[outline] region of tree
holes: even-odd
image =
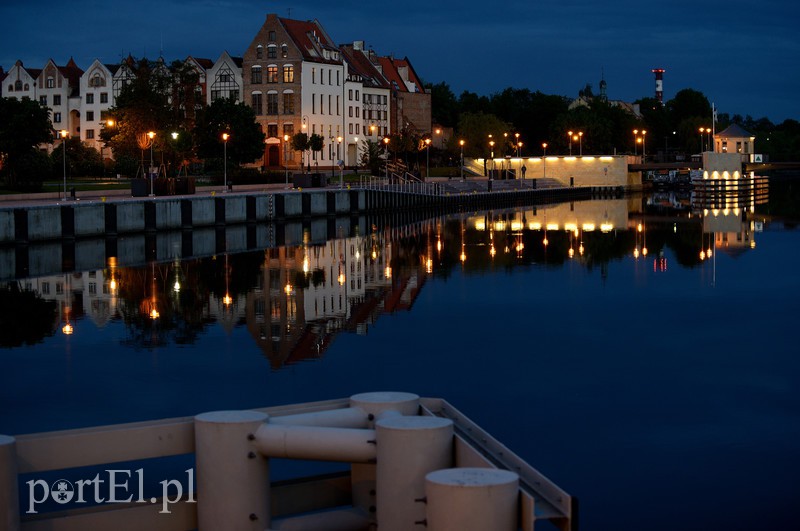
[[[301,152],[301,154],[303,157],[305,163],[305,152],[310,149],[309,142],[309,138],[307,134],[302,132],[300,132],[293,135],[291,141],[291,146],[293,150]],[[306,165],[303,163],[303,172],[305,172]]]
[[[371,175],[376,176],[380,174],[383,162],[382,157],[382,148],[378,142],[374,142],[368,139],[362,140],[361,166],[369,169]]]
[[[37,145],[53,142],[53,135],[48,110],[37,102],[27,99],[18,100],[10,98],[0,98],[0,174],[7,185],[11,187],[26,185],[28,179],[24,172],[20,172],[23,162],[32,160],[31,151],[35,151]]]
[[[54,169],[54,176],[61,176],[61,170],[64,158],[63,148],[66,144],[66,156],[67,172],[68,176],[101,176],[103,171],[102,161],[99,153],[96,149],[84,145],[78,137],[70,137],[66,141],[61,143],[55,148],[51,154],[51,163],[50,167]]]
[[[503,145],[503,133],[511,130],[511,125],[501,120],[496,115],[479,113],[461,113],[458,125],[458,136],[466,141],[464,151],[466,157],[482,158],[489,157],[492,151],[488,135],[492,134],[495,144],[493,151],[495,157],[503,157],[510,146]]]
[[[710,122],[712,113],[711,106],[706,96],[701,92],[691,89],[683,89],[676,93],[675,97],[667,102],[666,106],[672,118],[673,125],[678,124],[687,119],[694,118],[699,118]]]
[[[227,147],[228,157],[238,165],[253,162],[263,157],[265,136],[260,127],[256,122],[255,113],[252,108],[242,102],[237,102],[232,99],[217,99],[209,106],[205,107],[198,117],[194,135],[197,145],[197,155],[202,158],[220,158],[223,152],[221,135],[226,131],[230,136]]]
[[[320,135],[316,134],[312,134],[309,138],[308,143],[308,147],[312,152],[315,163],[315,169],[317,166],[317,154],[323,150],[324,144],[324,138]]]
[[[447,127],[453,127],[457,124],[459,111],[459,104],[454,94],[447,83],[443,82],[433,85],[429,84],[426,88],[431,94],[432,121]]]

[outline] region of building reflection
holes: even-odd
[[[218,324],[228,335],[243,326],[274,369],[302,361],[319,359],[339,332],[365,334],[382,314],[410,310],[428,278],[432,276],[466,275],[488,269],[533,264],[561,267],[568,263],[591,270],[598,267],[605,282],[612,261],[634,260],[633,275],[646,275],[651,261],[653,273],[664,274],[671,270],[666,257],[671,254],[682,267],[702,266],[721,252],[734,257],[755,247],[755,236],[763,226],[754,211],[768,199],[765,193],[750,195],[737,193],[731,196],[721,195],[703,204],[688,202],[678,195],[666,201],[639,197],[542,205],[438,217],[394,227],[370,222],[368,233],[341,234],[325,242],[312,241],[309,229],[303,233],[302,244],[276,247],[242,254],[221,254],[202,259],[164,262],[120,269],[112,256],[103,270],[69,273],[15,281],[18,286],[56,303],[58,316],[52,332],[80,334],[87,319],[98,329],[120,320],[130,333],[123,345],[151,348],[170,342],[192,344],[210,324]]]

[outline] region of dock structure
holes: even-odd
[[[362,393],[343,399],[242,411],[209,412],[189,417],[16,436],[0,436],[0,502],[5,516],[0,520],[0,531],[66,531],[90,529],[209,530],[360,530],[364,529],[409,530],[423,525],[434,531],[534,530],[537,522],[548,521],[563,531],[577,529],[577,501],[444,400],[397,392]],[[193,455],[195,466],[179,473],[189,476],[186,489],[176,480],[164,480],[161,496],[144,496],[141,485],[149,460],[188,455]],[[274,458],[340,462],[350,466],[348,471],[270,482],[270,461]],[[85,467],[102,468],[107,481],[67,479]],[[89,503],[102,490],[102,503]],[[57,510],[38,510],[48,503]]]

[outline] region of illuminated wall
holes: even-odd
[[[625,186],[633,184],[641,184],[640,179],[628,173],[628,162],[626,156],[596,156],[552,157],[548,156],[545,161],[540,157],[487,160],[487,169],[495,168],[499,170],[510,169],[514,170],[518,178],[522,175],[521,169],[524,164],[526,170],[525,175],[526,179],[539,179],[544,178],[558,180],[563,186],[569,186],[571,178],[573,186]],[[474,171],[482,173],[484,160],[478,158],[470,164]]]

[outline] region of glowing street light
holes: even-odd
[[[642,130],[641,134],[642,134],[642,162],[645,162],[646,158],[646,138],[645,136],[647,132],[646,130]]]
[[[383,142],[385,147],[385,173],[387,181],[388,183],[388,174],[389,160],[388,147],[390,140],[388,136],[383,138]],[[338,137],[339,142],[341,143],[341,137]]]
[[[572,153],[572,147],[573,131],[569,130],[567,134],[568,138],[569,146],[569,154],[571,157]]]
[[[464,158],[463,151],[465,142],[462,138],[460,141],[459,139],[460,151],[460,166],[461,180],[463,181],[465,180],[464,173]]]
[[[154,140],[156,133],[152,131],[148,131],[147,135],[150,145],[150,160],[149,175],[151,186],[150,197],[155,197],[154,190],[154,176],[152,175],[153,161],[153,148]]]
[[[231,136],[227,132],[222,134],[222,138],[224,145],[224,188],[223,192],[227,192],[228,187],[227,184],[227,142]],[[287,185],[288,183],[288,173],[287,175]]]
[[[285,133],[283,137],[284,143],[284,157],[285,179],[285,188],[289,189],[288,182],[288,167],[287,163],[288,147],[289,135]]]
[[[429,157],[430,147],[431,143],[431,139],[430,137],[425,139],[426,149],[426,180],[430,178]]]
[[[545,141],[545,143],[542,143],[543,152],[543,156],[542,160],[543,164],[543,178],[546,178],[546,150],[548,145]]]
[[[638,129],[634,129],[633,131],[634,137],[634,148],[635,148],[634,152],[634,156],[636,156],[637,152],[638,134]]]
[[[64,194],[63,198],[65,201],[69,198],[67,197],[66,178],[66,139],[69,135],[68,130],[62,130],[58,133],[62,138],[63,165],[63,187]]]
[[[583,157],[582,156],[582,137],[584,133],[582,132],[578,132],[579,142],[579,156]]]

